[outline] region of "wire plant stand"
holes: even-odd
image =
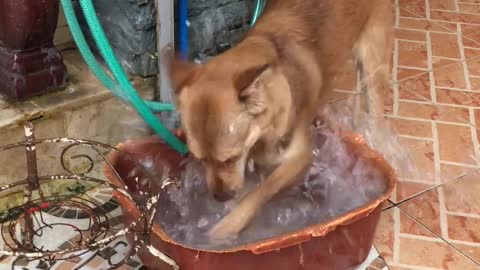
[[[142,247],[149,245],[149,237],[158,200],[158,194],[150,194],[154,176],[139,164],[135,165],[137,171],[142,169],[141,173],[129,175],[134,178],[135,187],[120,185],[125,182],[114,169],[108,158],[111,153],[121,154],[123,159],[128,155],[108,145],[94,141],[66,138],[36,139],[33,124],[29,123],[24,125],[25,141],[0,147],[0,153],[25,153],[27,174],[25,178],[0,187],[0,199],[17,193],[20,198],[16,205],[9,207],[7,213],[0,216],[1,241],[0,257],[13,256],[12,270],[17,262],[41,260],[50,265],[84,256],[88,252],[92,253],[100,252],[108,247],[121,245],[128,246],[124,241],[117,241],[121,238],[128,238],[130,249],[121,256],[107,257],[108,269],[115,269],[126,263]],[[111,216],[108,211],[115,207],[115,198],[131,201],[141,214],[137,220],[126,225]],[[50,172],[39,173],[40,159],[38,150],[47,146],[60,156],[52,157],[58,166]],[[111,202],[103,204],[89,194],[93,190],[103,189],[103,194],[111,194]],[[52,247],[45,243],[54,242],[56,238],[67,233],[71,240],[67,246]],[[70,222],[52,216],[52,212],[75,213],[77,219]],[[106,172],[114,176],[118,181],[113,184],[102,177]],[[51,190],[52,185],[65,185],[69,187],[61,192]],[[79,269],[91,259],[83,259],[84,263],[73,269]],[[176,264],[164,257],[173,268],[177,268]]]

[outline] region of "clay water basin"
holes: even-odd
[[[222,246],[209,245],[205,240],[202,229],[203,223],[215,223],[217,219],[205,219],[198,212],[206,211],[201,202],[189,202],[189,198],[198,194],[202,188],[198,186],[190,187],[189,193],[178,195],[176,190],[183,189],[174,180],[168,188],[160,181],[186,178],[183,173],[190,162],[172,150],[159,139],[154,137],[126,141],[116,147],[139,160],[155,174],[159,182],[153,192],[159,192],[160,198],[157,213],[151,234],[151,244],[176,262],[182,270],[243,270],[247,269],[264,270],[342,270],[353,269],[364,261],[370,252],[376,228],[384,202],[390,197],[396,182],[396,178],[392,168],[379,154],[368,147],[360,136],[346,133],[325,135],[320,129],[315,129],[315,161],[305,179],[297,188],[298,192],[288,197],[274,199],[271,203],[267,204],[260,215],[273,217],[274,222],[268,222],[267,218],[258,217],[247,230],[241,233],[238,240]],[[132,186],[136,175],[134,166],[120,155],[113,155],[108,158],[125,183],[120,183],[106,171],[108,177],[114,184]],[[148,269],[171,269],[171,266],[154,256],[146,249],[141,249],[138,254]],[[275,206],[287,207],[301,200],[305,194],[313,202],[302,205],[312,205],[316,207],[289,210],[292,222],[281,223],[280,216],[285,216],[285,211]],[[123,211],[124,222],[129,222],[140,214],[137,209],[119,198]],[[182,215],[176,199],[185,201],[187,206],[196,207],[193,212],[196,219],[189,219]],[[309,186],[310,178],[321,179],[306,191],[304,186]],[[337,136],[330,142],[326,137]],[[324,166],[316,172],[313,167]],[[169,168],[167,173],[165,166]],[[203,220],[197,223],[197,219]]]

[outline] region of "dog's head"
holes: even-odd
[[[244,172],[250,150],[262,134],[260,119],[269,112],[266,85],[263,81],[275,73],[269,64],[251,65],[247,68],[237,68],[230,66],[236,64],[229,61],[214,61],[204,65],[198,65],[181,61],[173,58],[170,63],[170,75],[175,94],[176,107],[180,114],[182,125],[187,139],[187,143],[191,153],[202,162],[206,170],[206,176],[209,190],[216,199],[222,201],[228,200],[244,186]]]

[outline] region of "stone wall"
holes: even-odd
[[[156,53],[156,11],[153,0],[94,0],[93,2],[99,19],[112,46],[116,55],[124,68],[128,73],[145,77],[151,76],[158,73],[157,61],[155,57]],[[94,43],[76,0],[74,4],[80,23],[90,45],[95,48]]]
[[[190,29],[190,44],[191,56],[194,58],[202,58],[206,56],[213,56],[231,47],[242,38],[244,34],[249,28],[249,23],[254,0],[191,0],[189,3],[189,20],[191,24]]]
[[[158,74],[157,62],[155,57],[156,53],[156,12],[153,0],[93,0],[94,4],[107,36],[117,56],[125,69],[128,73],[145,77]],[[203,58],[207,56],[212,56],[229,48],[239,40],[248,29],[248,25],[253,4],[253,0],[189,0],[190,39],[191,58]],[[95,47],[84,20],[79,11],[78,3],[74,2],[80,22],[90,44]]]

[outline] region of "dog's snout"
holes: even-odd
[[[217,185],[213,193],[214,199],[220,202],[224,202],[228,201],[234,197],[234,192],[228,190],[223,186],[222,182],[217,180]]]
[[[224,202],[228,201],[233,198],[233,195],[231,193],[223,192],[216,192],[214,195],[215,200],[219,201],[220,202]]]

